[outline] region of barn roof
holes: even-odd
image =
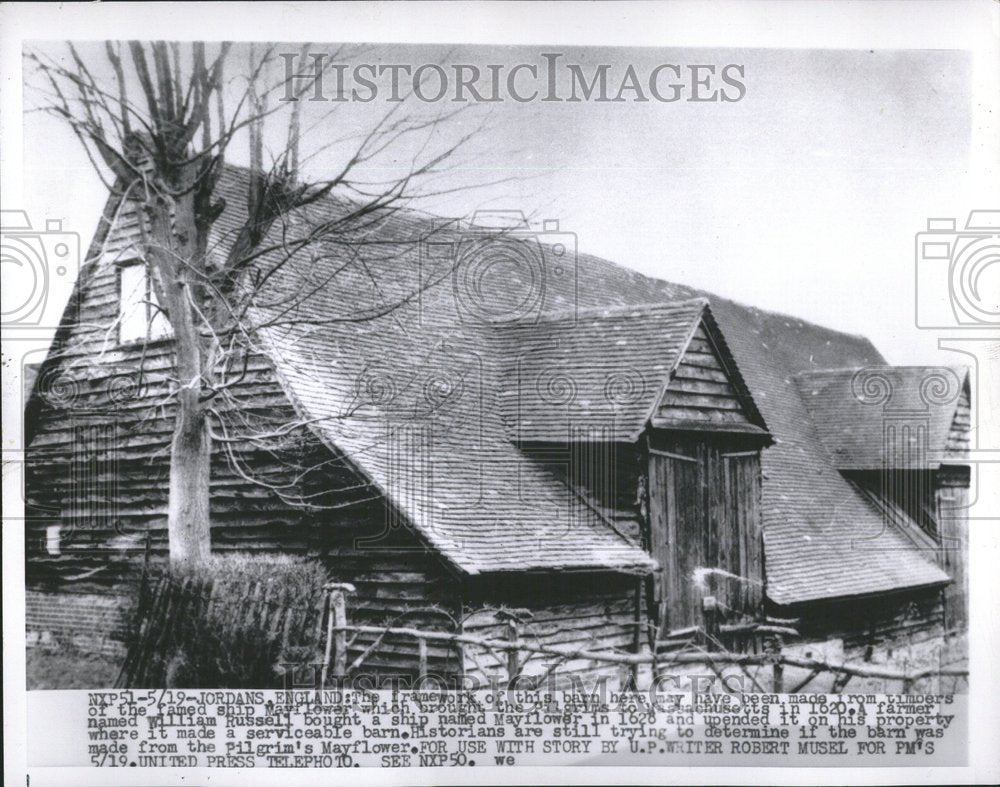
[[[760,426],[750,428],[762,433],[766,430],[710,311],[708,300],[702,297],[677,302],[594,308],[544,316],[533,321],[504,324],[501,329],[507,345],[500,371],[500,404],[509,437],[517,442],[556,442],[599,437],[604,440],[635,442],[651,420],[651,415],[699,326],[705,325],[723,354],[730,374],[743,396],[743,406]]]
[[[511,338],[530,343],[572,315],[590,355],[608,348],[637,305],[668,303],[650,315],[664,330],[662,364],[669,369],[680,337],[704,298],[776,443],[763,451],[763,510],[768,594],[779,605],[945,583],[949,578],[893,524],[883,528],[884,515],[838,472],[821,441],[794,377],[811,369],[885,365],[868,339],[832,331],[801,320],[752,308],[677,284],[652,279],[602,259],[580,254],[573,276],[547,276],[537,314],[511,311],[523,325],[469,319],[469,293],[448,276],[422,292],[418,303],[403,302],[427,271],[417,242],[421,228],[395,217],[367,236],[363,266],[337,248],[287,267],[279,287],[297,288],[305,278],[322,280],[326,297],[311,299],[296,315],[296,323],[267,331],[273,356],[293,398],[318,422],[318,432],[355,459],[437,549],[465,572],[582,568],[646,571],[653,565],[645,552],[622,537],[590,507],[581,505],[564,484],[516,448],[504,419],[504,391],[511,372]],[[479,282],[475,298],[496,296],[500,305],[529,302],[538,273],[515,266],[504,270],[501,280]],[[403,304],[384,316],[361,322],[350,321],[360,306],[372,309],[383,303]],[[559,365],[578,373],[587,368],[573,345]],[[636,362],[656,372],[649,350],[637,354]],[[429,391],[457,393],[429,403]],[[576,384],[588,388],[600,383],[585,375]],[[606,319],[592,319],[592,310],[609,310]],[[629,411],[629,428],[636,424],[636,411]]]
[[[470,573],[560,569],[650,571],[654,561],[544,468],[522,453],[510,438],[502,396],[509,373],[512,336],[530,341],[545,331],[545,315],[606,309],[621,312],[592,322],[588,353],[617,359],[626,357],[608,347],[617,329],[646,337],[646,330],[628,316],[637,304],[652,304],[645,316],[664,330],[637,356],[651,377],[672,364],[678,339],[705,298],[752,398],[775,441],[763,454],[762,506],[768,596],[779,605],[945,583],[949,578],[864,496],[839,473],[814,424],[796,375],[820,369],[885,365],[869,341],[635,272],[599,258],[580,253],[570,266],[503,269],[501,279],[476,282],[473,294],[532,306],[517,318],[536,326],[521,328],[469,319],[469,294],[447,275],[435,278],[433,258],[423,254],[427,223],[397,214],[367,228],[363,243],[330,244],[297,252],[270,282],[268,299],[253,314],[285,390],[322,440],[351,459],[429,543],[460,570]],[[229,205],[216,226],[218,248],[224,249],[245,203],[242,171],[229,169],[219,186]],[[326,219],[344,205],[331,200],[307,207],[312,219]],[[634,434],[638,410],[628,410],[627,427],[615,434]],[[314,295],[301,303],[293,296],[305,292]],[[535,292],[540,272],[545,286]]]
[[[843,470],[877,470],[885,468],[935,469],[948,459],[949,440],[963,395],[968,389],[967,370],[962,368],[911,366],[902,367],[875,366],[862,369],[834,369],[801,373],[797,378],[801,395],[822,442],[829,452],[834,465]]]

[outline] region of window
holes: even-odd
[[[133,261],[122,266],[119,270],[119,342],[125,343],[164,338],[171,334],[169,322],[158,307],[155,293],[150,282],[146,265],[140,261]]]

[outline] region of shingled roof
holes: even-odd
[[[795,377],[800,372],[824,368],[885,366],[885,361],[866,338],[836,332],[796,319],[713,298],[714,309],[735,356],[776,442],[762,454],[764,538],[768,596],[779,605],[862,595],[947,583],[949,577],[934,563],[932,551],[917,548],[905,532],[844,477],[834,465],[813,424]]]
[[[508,345],[500,372],[500,403],[509,437],[516,442],[558,442],[599,437],[611,441],[635,442],[650,422],[652,413],[671,383],[672,376],[699,326],[710,331],[729,365],[732,381],[743,394],[744,406],[761,425],[755,430],[765,432],[764,425],[712,316],[706,297],[677,302],[579,310],[503,325],[501,331]]]
[[[775,444],[763,452],[763,514],[768,597],[779,604],[883,592],[948,582],[929,554],[921,552],[838,472],[812,423],[794,377],[807,369],[885,364],[868,340],[828,330],[798,319],[765,312],[675,284],[654,280],[595,257],[579,256],[576,279],[549,280],[538,313],[523,327],[469,320],[450,278],[423,291],[419,303],[405,303],[385,316],[363,322],[349,321],[358,308],[399,302],[421,282],[417,228],[402,221],[389,221],[367,240],[363,268],[337,249],[287,267],[279,287],[299,287],[304,277],[324,280],[323,298],[311,298],[296,314],[296,323],[266,331],[274,360],[294,400],[318,423],[318,433],[349,456],[382,487],[432,545],[465,572],[582,568],[644,571],[652,565],[649,558],[578,501],[565,485],[517,449],[504,422],[503,390],[510,371],[510,336],[535,337],[546,331],[546,314],[583,313],[585,327],[589,309],[622,309],[652,303],[675,304],[662,310],[664,369],[672,366],[671,345],[688,325],[692,298],[706,298]],[[514,267],[497,284],[503,295],[532,285]],[[430,391],[461,393],[433,404],[425,401]],[[629,411],[622,437],[637,425],[637,411]],[[598,333],[623,323],[614,319],[593,324]],[[648,363],[649,353],[637,353],[637,362]],[[625,356],[611,352],[612,365]],[[373,237],[385,240],[381,253]]]
[[[834,465],[842,470],[935,469],[946,461],[962,461],[961,455],[950,455],[952,432],[966,429],[967,423],[957,423],[961,404],[967,409],[969,387],[967,370],[959,367],[873,366],[862,369],[836,369],[801,373],[797,378],[801,395],[822,442],[829,452]]]
[[[504,384],[510,374],[511,340],[522,328],[470,320],[452,280],[446,276],[430,284],[420,241],[429,225],[414,218],[395,215],[366,231],[364,243],[332,243],[299,252],[272,278],[267,299],[253,314],[285,390],[320,438],[355,464],[444,558],[466,573],[581,569],[647,572],[655,563],[555,477],[518,450],[504,421]],[[671,304],[651,309],[648,317],[663,329],[635,358],[652,378],[671,366],[677,343],[706,298],[752,398],[776,442],[763,452],[763,508],[767,593],[778,605],[942,584],[949,578],[873,505],[839,473],[812,422],[795,376],[812,370],[885,364],[869,340],[822,328],[801,320],[749,307],[688,287],[648,277],[602,259],[582,254],[568,277],[565,266],[542,269],[546,281],[535,314],[518,314],[520,321],[541,325],[547,315],[591,309],[629,309],[639,304]],[[216,226],[218,248],[224,250],[245,202],[244,172],[228,169],[219,188],[229,205]],[[534,286],[533,275],[515,267],[491,284],[498,294],[520,304],[517,292]],[[625,361],[626,351],[609,348],[605,331],[630,320],[595,321],[594,344],[610,362]],[[643,407],[623,408],[619,438],[633,436]],[[329,219],[343,204],[330,200],[309,206],[310,220]],[[525,338],[546,329],[526,327]]]

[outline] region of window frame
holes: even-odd
[[[141,257],[131,257],[116,263],[117,329],[118,346],[128,346],[146,344],[164,341],[174,338],[172,326],[158,305],[147,264]],[[123,287],[123,273],[125,269],[141,266],[144,271],[145,293],[141,303],[145,311],[145,336],[124,338],[123,333],[124,322],[123,305],[124,294]],[[163,333],[159,335],[153,335],[154,320],[157,316],[161,317],[166,327]],[[155,309],[160,314],[154,313]]]

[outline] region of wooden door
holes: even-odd
[[[655,583],[655,601],[658,605],[657,617],[661,633],[701,625],[701,595],[693,579],[695,570],[704,563],[706,550],[706,535],[703,486],[704,463],[695,446],[694,452],[668,451],[651,451],[650,517],[651,521],[651,552],[660,565]]]
[[[722,605],[723,612],[731,616],[756,613],[762,601],[763,593],[763,540],[760,514],[761,472],[759,451],[720,451],[719,460],[722,473],[722,486],[719,496],[721,504],[718,545],[712,564],[724,570],[727,574],[716,574],[711,585],[713,594]]]
[[[760,467],[758,450],[728,450],[725,441],[671,442],[662,448],[650,448],[650,549],[660,566],[654,579],[652,600],[656,607],[656,618],[662,633],[703,625],[702,603],[706,595],[714,596],[725,618],[754,612],[760,604],[763,584],[762,541],[760,526]]]

